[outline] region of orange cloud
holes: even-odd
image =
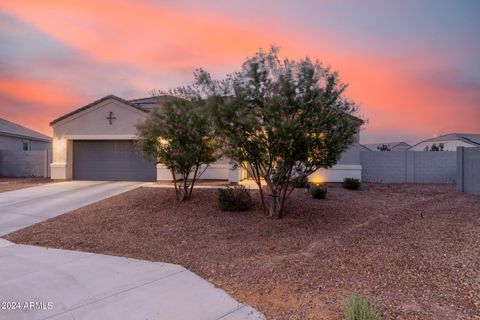
[[[16,122],[46,134],[51,134],[51,129],[48,124],[50,120],[62,114],[67,110],[77,105],[82,100],[80,97],[70,93],[63,83],[48,83],[44,81],[5,79],[0,78],[0,105],[5,106],[2,109],[2,117],[6,117],[8,120]]]
[[[272,37],[264,33],[259,33],[207,12],[180,12],[166,6],[148,6],[127,2],[111,2],[59,1],[17,1],[1,5],[5,10],[35,25],[38,29],[71,46],[83,50],[96,59],[112,62],[131,63],[148,68],[177,68],[187,65],[191,66],[198,65],[213,52],[219,53],[214,59],[219,63],[238,60],[269,41]]]
[[[314,30],[314,34],[298,29],[294,25],[266,18],[260,29],[258,25],[250,25],[247,17],[232,19],[207,10],[186,11],[166,5],[121,1],[86,1],[19,0],[0,4],[0,9],[10,13],[32,24],[41,31],[69,46],[80,50],[99,63],[117,63],[135,67],[147,73],[171,74],[176,73],[188,81],[194,68],[200,66],[219,72],[233,71],[239,67],[242,60],[260,47],[266,47],[273,43],[281,46],[285,55],[299,57],[307,54],[332,64],[346,82],[351,84],[347,92],[350,97],[361,104],[361,114],[369,119],[366,129],[373,132],[383,130],[414,131],[422,135],[452,131],[479,131],[475,115],[466,117],[458,112],[468,107],[469,103],[479,103],[479,97],[450,88],[446,88],[420,78],[418,74],[441,69],[445,62],[439,52],[432,54],[427,50],[412,57],[393,57],[381,52],[360,53],[355,46],[341,37],[333,30]],[[46,84],[41,81],[13,82],[0,78],[0,92],[45,105],[49,117],[53,110],[70,111],[80,99],[77,94],[62,94],[64,83]],[[139,74],[131,75],[135,86],[152,85],[152,80]],[[71,92],[80,92],[86,90],[72,85]],[[166,89],[160,82],[155,87]],[[145,93],[154,88],[147,87]]]
[[[0,94],[7,96],[13,99],[28,101],[35,103],[44,104],[55,106],[64,105],[70,105],[78,99],[69,94],[66,94],[65,84],[59,84],[45,83],[45,81],[24,80],[4,79],[0,78]]]

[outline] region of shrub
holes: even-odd
[[[299,175],[301,176],[296,176],[296,177],[292,179],[292,183],[294,188],[306,188],[308,184],[308,177],[304,175]]]
[[[233,187],[228,187],[224,189],[218,189],[218,202],[220,207],[222,211],[245,211],[251,208],[253,202],[252,201],[250,194],[247,189],[243,186],[237,186]]]
[[[346,320],[382,320],[383,318],[377,307],[371,303],[365,298],[357,294],[350,294],[345,300],[343,304],[343,310]]]
[[[312,198],[317,199],[325,199],[327,194],[327,186],[325,185],[323,186],[314,186],[311,188],[311,192]]]
[[[345,178],[343,182],[343,187],[347,189],[353,190],[357,190],[359,189],[361,184],[359,179],[351,178]]]

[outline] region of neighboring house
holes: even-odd
[[[18,177],[33,176],[48,177],[50,165],[52,144],[52,138],[7,120],[0,118],[0,176]]]
[[[405,151],[407,150],[412,146],[407,143],[402,141],[403,142],[388,142],[382,143],[366,144],[362,144],[362,146],[366,148],[369,151],[381,151],[379,148],[383,145],[385,145],[389,147],[390,151]]]
[[[145,120],[152,109],[161,107],[169,97],[136,99],[128,101],[115,96],[109,95],[58,118],[50,123],[54,130],[53,149],[53,162],[51,166],[51,178],[57,180],[132,180],[149,181],[172,180],[171,174],[168,169],[163,166],[143,157],[136,147],[137,132],[136,125]],[[334,181],[342,181],[346,177],[361,178],[360,151],[359,137],[357,133],[356,142],[342,156],[337,165],[327,170],[320,170],[314,173],[311,178],[313,182]],[[247,178],[247,173],[241,168],[232,169],[229,159],[223,159],[211,164],[201,177],[203,179],[211,179],[226,180],[235,183]]]
[[[21,150],[25,151],[34,150],[43,150],[51,148],[51,143],[52,139],[49,137],[40,133],[22,126],[13,122],[0,118],[0,150]]]
[[[411,151],[422,151],[426,150],[426,148],[430,149],[433,144],[438,145],[443,143],[443,151],[456,151],[457,147],[480,147],[480,134],[469,134],[455,133],[451,133],[422,141],[416,144],[409,149]]]

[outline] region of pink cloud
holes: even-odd
[[[97,1],[88,3],[84,1],[25,1],[19,0],[1,4],[0,9],[30,23],[43,32],[69,46],[77,49],[99,63],[131,66],[139,70],[129,81],[138,89],[144,86],[144,93],[155,88],[166,89],[167,81],[157,83],[152,80],[151,74],[167,75],[188,82],[195,67],[204,67],[219,75],[238,69],[242,60],[260,47],[268,47],[271,43],[281,45],[283,54],[299,58],[305,55],[321,58],[339,71],[344,81],[350,83],[348,95],[361,105],[361,114],[370,120],[365,129],[371,132],[383,132],[387,129],[414,132],[423,136],[450,131],[479,131],[478,123],[473,116],[461,111],[472,110],[471,104],[479,104],[479,98],[474,89],[461,89],[442,85],[421,77],[422,73],[432,74],[443,69],[447,58],[429,48],[427,42],[416,55],[402,56],[392,56],[384,53],[358,49],[358,42],[349,40],[334,30],[302,30],[294,25],[266,17],[261,24],[250,24],[244,15],[236,19],[206,9],[184,10],[172,6],[121,1]],[[58,89],[67,86],[73,92],[84,92],[88,88],[80,88],[78,84],[57,83],[53,85],[45,84],[43,80],[28,80],[24,83],[19,81],[12,83],[0,77],[0,92],[44,105],[43,121],[48,123],[53,110],[70,111],[81,98],[79,94],[64,94]],[[21,92],[29,92],[27,99]]]

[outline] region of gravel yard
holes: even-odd
[[[326,200],[313,200],[302,190],[297,190],[291,195],[286,218],[279,220],[271,220],[263,217],[258,207],[247,213],[223,213],[217,207],[215,190],[202,189],[194,191],[194,199],[187,203],[175,203],[173,190],[160,188],[141,188],[97,203],[22,230],[7,236],[8,240],[20,243],[117,255],[180,264],[227,291],[235,298],[251,305],[266,315],[268,319],[342,319],[341,302],[348,293],[357,292],[369,297],[391,319],[480,319],[480,197],[456,192],[453,185],[441,185],[365,184],[360,191],[348,191],[336,185],[330,186]]]
[[[27,177],[23,178],[13,177],[0,177],[0,192],[4,192],[36,186],[42,184],[51,182],[51,178],[35,177]]]

